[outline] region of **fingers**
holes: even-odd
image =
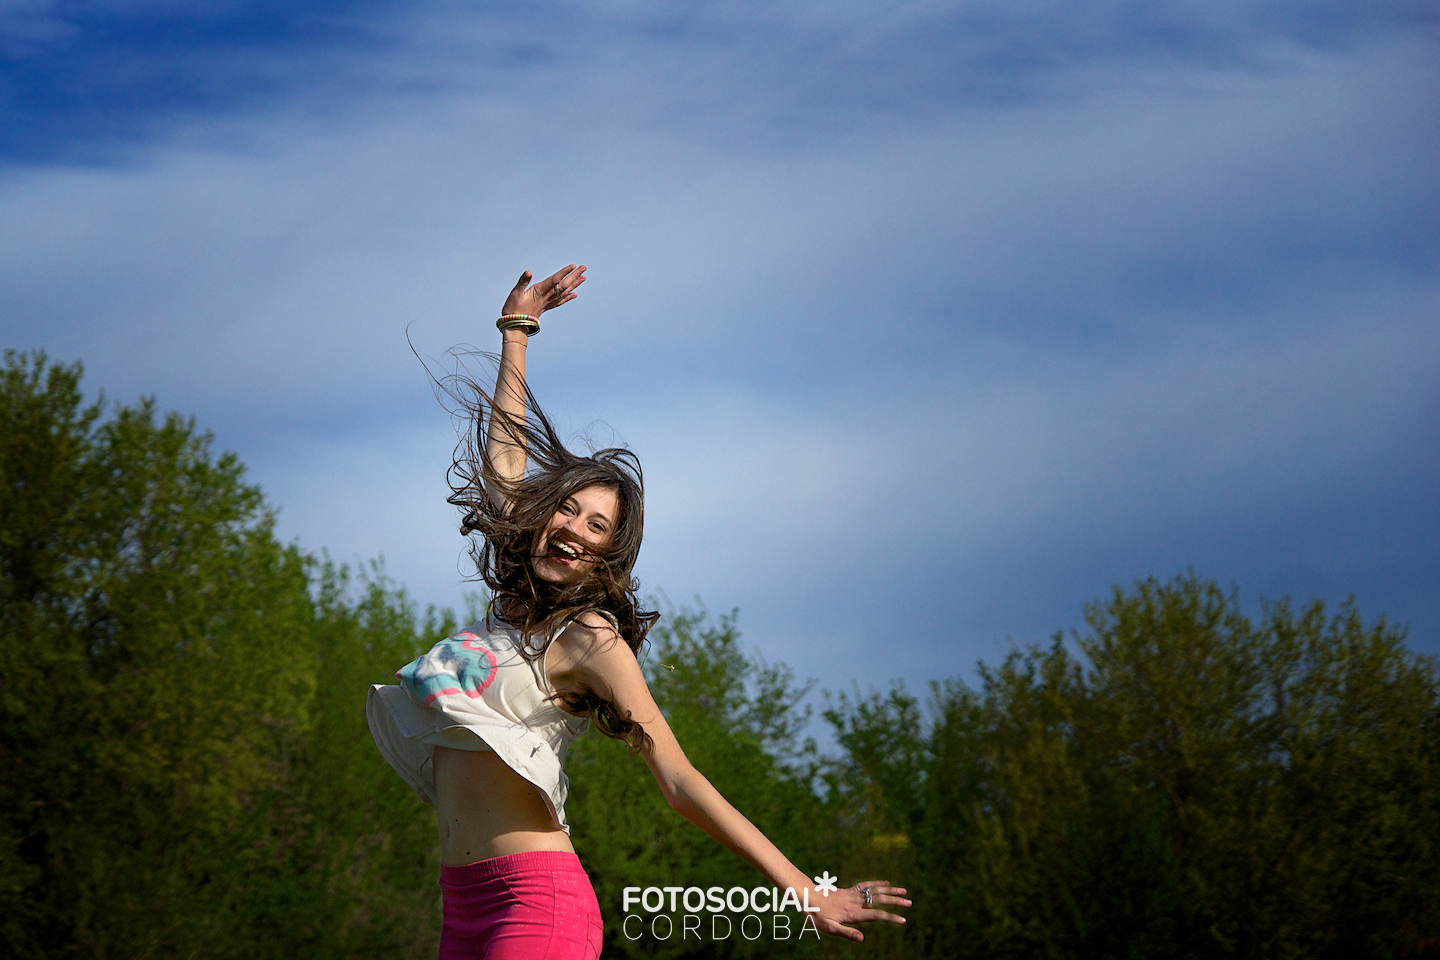
[[[912,905],[911,901],[903,896],[907,891],[903,888],[877,884],[868,888],[872,895],[872,903],[881,903],[908,907]]]
[[[577,265],[572,263],[557,271],[542,283],[542,288],[546,287],[552,288],[561,286],[572,273],[577,272]],[[584,267],[580,267],[578,270],[583,271]]]
[[[586,268],[582,265],[570,264],[536,286],[536,290],[545,297],[545,305],[547,309],[552,309],[575,298],[574,290],[585,280],[584,272]]]
[[[517,283],[513,289],[517,292],[523,292],[528,285],[532,277],[532,273],[526,269],[521,275]]]
[[[882,909],[874,909],[879,905],[906,907],[912,906],[911,901],[904,896],[907,892],[906,888],[891,886],[888,881],[862,881],[853,888],[862,898],[868,891],[870,906],[861,910],[861,920],[865,922],[880,920],[902,924],[906,922],[905,918]]]
[[[906,888],[891,886],[888,881],[862,881],[853,888],[862,894],[867,891],[871,894],[872,902],[903,903],[903,905],[910,905],[908,901],[902,899],[907,892]]]
[[[851,927],[843,925],[836,921],[828,919],[822,919],[819,924],[826,934],[847,938],[855,942],[863,942],[864,937],[862,932]]]

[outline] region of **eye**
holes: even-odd
[[[577,506],[571,501],[567,500],[560,506],[560,511],[568,516],[574,516],[578,511]]]

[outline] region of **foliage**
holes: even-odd
[[[1163,585],[1150,579],[1087,609],[1088,633],[1012,652],[998,668],[981,667],[978,693],[954,681],[932,687],[929,724],[917,725],[915,701],[901,689],[842,702],[830,715],[847,754],[832,776],[849,809],[875,831],[911,829],[915,854],[909,885],[920,890],[905,949],[912,955],[1007,957],[1389,957],[1435,955],[1440,944],[1440,865],[1436,855],[1440,786],[1436,730],[1440,680],[1434,660],[1405,649],[1402,632],[1381,621],[1366,625],[1351,602],[1329,617],[1319,601],[1297,612],[1285,601],[1267,608],[1258,627],[1238,612],[1237,598],[1190,574]]]
[[[823,715],[834,731],[837,755],[821,758],[804,736],[809,686],[741,649],[735,616],[671,609],[642,665],[658,702],[697,768],[805,869],[897,881],[915,893],[907,927],[869,928],[865,944],[626,940],[621,929],[623,886],[755,886],[755,871],[670,811],[641,759],[598,735],[579,739],[567,760],[576,846],[593,877],[607,925],[607,955],[665,957],[791,953],[878,957],[1423,957],[1440,953],[1440,670],[1382,619],[1366,623],[1352,601],[1337,610],[1275,602],[1252,623],[1231,594],[1190,573],[1165,584],[1148,579],[1086,608],[1087,630],[978,667],[978,688],[954,678],[932,684],[924,702],[901,685],[829,696]],[[0,842],[0,955],[18,957],[433,957],[439,922],[434,814],[384,764],[365,729],[364,691],[456,627],[453,613],[418,609],[376,564],[359,574],[276,541],[272,513],[234,454],[213,452],[211,437],[147,399],[110,408],[82,402],[79,367],[7,351],[0,379]]]
[[[101,404],[81,405],[79,366],[50,365],[44,356],[8,353],[0,387],[0,727],[0,910],[8,952],[16,957],[184,955],[256,957],[385,950],[414,939],[416,906],[433,913],[434,854],[420,805],[366,750],[362,692],[449,625],[420,625],[401,594],[375,581],[356,604],[344,600],[344,572],[317,564],[274,539],[272,515],[233,454],[213,455],[210,437],[176,415],[157,416],[153,399],[119,408],[103,423]]]

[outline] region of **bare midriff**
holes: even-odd
[[[491,751],[458,750],[437,746],[432,753],[442,862],[454,866],[516,853],[540,851],[574,852],[568,835],[556,826],[538,789]]]

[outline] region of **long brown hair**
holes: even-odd
[[[529,638],[542,637],[548,646],[555,628],[589,611],[599,612],[615,624],[618,634],[636,656],[659,613],[641,608],[633,572],[643,537],[643,475],[638,457],[626,448],[605,448],[581,457],[567,449],[526,386],[524,416],[512,416],[497,410],[490,395],[469,376],[459,372],[436,382],[458,408],[451,407],[465,422],[447,478],[451,491],[448,502],[462,509],[461,533],[472,536],[471,551],[479,576],[491,592],[490,612]],[[588,552],[593,568],[573,584],[555,584],[535,576],[531,549],[567,498],[591,485],[614,490],[619,506],[609,541],[601,550]],[[554,699],[570,713],[587,716],[601,734],[626,742],[633,751],[648,750],[652,743],[642,727],[608,700],[589,691],[555,695]],[[523,476],[515,481],[502,480],[488,451],[484,430],[492,419],[505,441],[525,448],[528,462]],[[521,644],[526,656],[539,656],[528,644]],[[499,358],[481,355],[494,364]]]

